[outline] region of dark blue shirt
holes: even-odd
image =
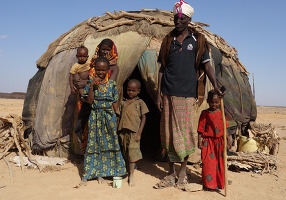
[[[197,78],[195,66],[196,56],[196,39],[190,31],[188,35],[184,40],[182,44],[174,38],[170,45],[169,55],[168,59],[168,63],[166,64],[162,79],[161,87],[162,93],[170,96],[187,97],[197,97]],[[202,63],[207,63],[210,59],[208,50],[207,49],[202,57]],[[160,63],[160,54],[158,60]]]

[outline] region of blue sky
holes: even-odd
[[[29,79],[37,72],[36,61],[47,49],[49,44],[55,40],[62,34],[68,31],[74,26],[86,20],[91,17],[103,15],[105,11],[134,10],[139,10],[144,8],[155,9],[172,10],[175,1],[169,0],[144,0],[139,1],[133,0],[111,0],[107,1],[91,0],[84,0],[80,1],[70,0],[50,0],[46,1],[42,0],[0,0],[0,66],[1,70],[0,74],[0,92],[26,92]],[[250,82],[252,85],[252,75],[254,72],[255,84],[256,101],[258,105],[281,106],[286,106],[286,68],[284,58],[286,55],[286,11],[286,0],[280,0],[271,1],[267,0],[241,0],[237,1],[223,0],[185,0],[194,7],[195,13],[192,20],[206,23],[211,26],[207,29],[223,38],[237,49],[239,58],[245,66],[250,74]]]

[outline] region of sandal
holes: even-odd
[[[186,190],[186,187],[185,187],[188,183],[188,176],[186,175],[182,176],[179,176],[178,181],[176,183],[175,187],[182,190]]]
[[[161,189],[169,187],[174,187],[175,185],[176,174],[174,173],[166,176],[162,179],[160,179],[162,180],[153,187],[156,189]]]

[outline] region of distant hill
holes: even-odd
[[[0,98],[13,99],[25,99],[25,97],[26,93],[20,92],[6,93],[1,93],[0,91]]]

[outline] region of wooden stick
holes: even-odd
[[[149,15],[134,13],[129,13],[125,11],[118,11],[121,13],[116,14],[116,15],[107,11],[105,13],[111,17],[112,18],[116,20],[117,20],[124,17],[137,18],[149,19],[154,20],[156,19],[156,17]]]
[[[223,98],[221,98],[221,107],[223,123],[223,131],[224,147],[224,168],[225,184],[225,198],[227,195],[227,188],[228,184],[227,173],[228,168],[227,167],[227,138],[226,123],[224,107]]]
[[[10,178],[11,182],[14,183],[15,182],[14,179],[13,173],[11,169],[11,167],[9,163],[5,157],[3,158],[6,163],[8,167]]]
[[[27,156],[29,161],[37,166],[41,173],[42,170],[42,167],[41,166],[36,159],[33,159],[31,154],[30,150],[27,145],[24,138],[24,126],[22,122],[21,127],[18,128],[18,130],[19,138],[22,143],[22,144],[24,147],[26,153],[26,157]],[[16,128],[17,130],[17,126],[14,120],[13,125],[14,129]]]
[[[126,25],[130,25],[134,24],[136,20],[125,20],[127,21],[123,21],[113,24],[110,25],[105,27],[99,27],[97,31],[99,32],[114,28],[119,26]]]

